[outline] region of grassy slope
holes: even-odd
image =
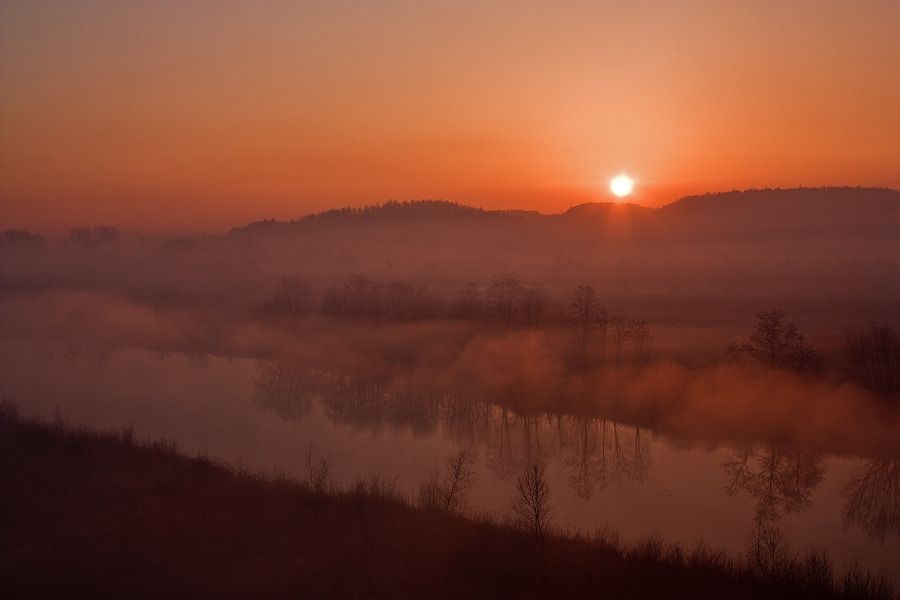
[[[365,488],[319,495],[296,483],[266,480],[239,473],[206,460],[181,456],[168,444],[137,445],[126,435],[87,433],[16,419],[9,412],[0,415],[0,597],[410,597],[568,597],[579,596],[638,597],[821,597],[823,590],[805,590],[799,580],[768,582],[722,558],[703,553],[682,555],[654,543],[626,550],[608,542],[558,537],[548,540],[544,558],[530,536],[492,522],[428,513]]]

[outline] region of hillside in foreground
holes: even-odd
[[[634,547],[622,547],[612,535],[590,538],[551,534],[542,548],[529,533],[487,518],[455,516],[414,508],[382,479],[356,483],[346,490],[324,493],[284,480],[267,480],[221,466],[207,459],[183,457],[171,443],[135,444],[130,433],[96,434],[20,420],[7,405],[0,413],[0,586],[4,597],[327,597],[331,598],[512,597],[720,598],[891,597],[891,593],[857,570],[833,582],[828,564],[821,556],[787,560],[765,573],[745,562],[736,562],[701,547],[688,552],[653,539]]]

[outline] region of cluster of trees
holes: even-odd
[[[324,292],[320,308],[322,313],[337,316],[363,317],[401,321],[431,318],[451,318],[482,319],[505,325],[537,326],[550,321],[552,302],[550,295],[541,284],[526,285],[513,274],[503,273],[495,277],[486,289],[473,282],[468,283],[452,298],[445,298],[431,291],[426,285],[402,281],[394,281],[384,284],[357,274],[351,275],[344,283],[329,288]]]
[[[600,304],[595,291],[588,285],[579,285],[571,295],[566,315],[567,321],[579,331],[582,343],[585,348],[597,339],[600,345],[602,362],[607,360],[607,340],[611,337],[614,362],[619,363],[623,358],[625,344],[630,342],[633,346],[635,360],[640,362],[644,359],[647,345],[651,338],[649,322],[642,320],[628,319],[620,315],[611,315]]]
[[[745,356],[767,367],[789,369],[797,372],[814,373],[820,371],[822,364],[822,356],[808,344],[794,322],[785,322],[785,313],[779,310],[757,312],[757,326],[747,343],[729,346],[729,353],[733,359],[738,360]]]
[[[556,301],[541,283],[526,284],[512,273],[499,273],[485,288],[474,282],[469,282],[452,297],[446,298],[434,292],[425,285],[405,281],[379,282],[358,274],[352,274],[343,283],[327,288],[317,307],[311,285],[300,277],[284,277],[278,282],[274,297],[263,306],[269,312],[300,315],[318,311],[329,316],[370,318],[401,322],[433,318],[446,318],[480,320],[507,327],[533,327],[555,324],[569,325],[578,332],[583,348],[598,344],[602,362],[608,358],[617,362],[625,358],[627,343],[633,347],[633,357],[639,362],[644,359],[651,336],[649,322],[611,314],[601,306],[597,293],[590,285],[578,285],[564,302]]]
[[[466,450],[461,450],[447,459],[443,474],[435,472],[420,485],[418,496],[418,506],[423,509],[447,514],[464,512],[468,505],[467,500],[469,490],[475,482],[474,467],[474,455]],[[550,525],[551,517],[551,490],[547,479],[545,462],[533,461],[526,464],[517,477],[515,483],[516,492],[512,504],[512,522],[523,530],[531,533],[542,548]]]
[[[116,227],[107,225],[99,226],[81,226],[70,229],[69,234],[69,240],[73,245],[88,249],[93,249],[105,244],[113,242],[117,240],[119,236],[119,231]]]
[[[366,317],[399,321],[405,321],[440,316],[443,310],[442,301],[425,286],[404,281],[396,281],[386,284],[375,282],[364,276],[353,274],[343,284],[328,288],[324,293],[321,305],[321,312],[328,315],[337,316]]]
[[[748,358],[767,367],[790,370],[801,373],[818,373],[822,370],[823,360],[822,355],[808,344],[795,323],[786,321],[784,312],[779,310],[757,312],[757,327],[746,343],[730,345],[728,352],[732,359],[738,361]],[[881,397],[896,400],[900,397],[900,336],[886,323],[873,323],[867,330],[848,335],[844,350],[844,370],[848,378]]]

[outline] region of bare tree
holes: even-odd
[[[594,328],[597,324],[605,321],[605,312],[600,306],[593,288],[588,285],[579,285],[572,294],[569,302],[568,317],[570,322],[580,331],[583,342],[587,343],[590,339]]]
[[[449,458],[446,465],[445,479],[441,491],[440,497],[443,510],[447,513],[461,510],[465,505],[468,491],[474,482],[474,474],[472,467],[474,460],[472,454],[465,450],[461,450]]]
[[[443,480],[438,473],[432,473],[420,486],[418,495],[420,507],[429,510],[436,510],[446,513],[459,512],[465,508],[468,491],[475,482],[473,468],[474,456],[466,450],[462,450],[448,458],[445,468]]]
[[[544,463],[532,462],[527,465],[516,481],[516,488],[517,494],[513,506],[514,513],[522,526],[533,533],[538,541],[543,545],[544,539],[551,513],[550,502],[551,492],[546,479]]]
[[[817,371],[821,365],[821,358],[805,341],[803,336],[794,323],[784,321],[785,314],[779,310],[761,311],[756,315],[758,320],[757,327],[749,342],[741,346],[742,352],[769,366],[783,368],[789,368],[799,371]]]
[[[788,548],[781,530],[775,525],[763,520],[756,520],[754,529],[751,533],[747,544],[750,563],[755,570],[765,577],[777,577],[789,564]]]

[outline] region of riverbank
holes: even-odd
[[[361,480],[345,489],[318,491],[298,482],[259,477],[204,458],[182,456],[172,442],[138,442],[128,430],[109,433],[70,430],[67,426],[20,419],[8,403],[0,413],[0,585],[4,597],[329,597],[452,598],[606,596],[620,598],[890,597],[889,593],[861,572],[833,574],[822,558],[784,559],[767,573],[747,561],[728,558],[704,548],[684,549],[655,540],[632,546],[621,545],[611,534],[590,538],[553,533],[541,545],[525,530],[478,515],[445,514],[417,508],[382,479]]]

